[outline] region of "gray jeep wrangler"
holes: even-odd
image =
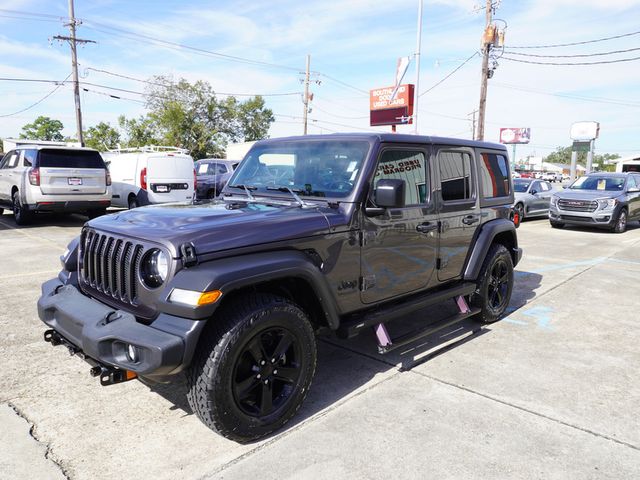
[[[153,206],[111,214],[88,222],[62,257],[63,268],[57,277],[43,284],[38,306],[39,316],[48,327],[44,339],[54,345],[62,345],[91,364],[91,373],[107,385],[138,378],[146,382],[169,382],[184,371],[189,383],[188,400],[193,411],[210,428],[231,439],[245,443],[270,434],[294,416],[309,391],[316,365],[316,333],[326,331],[347,339],[373,326],[381,355],[467,317],[486,323],[500,319],[509,303],[513,284],[513,269],[521,257],[514,226],[509,218],[513,195],[507,151],[503,145],[446,138],[385,134],[343,134],[266,140],[254,144],[217,199],[200,203]],[[431,324],[400,338],[390,338],[385,323],[453,298],[460,312],[438,325]]]

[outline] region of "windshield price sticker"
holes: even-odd
[[[204,163],[204,164],[199,165],[198,169],[198,173],[203,174],[207,174],[208,164]]]
[[[606,190],[606,179],[599,179],[597,185],[597,190]]]

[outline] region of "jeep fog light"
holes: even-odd
[[[223,293],[219,290],[215,290],[206,292],[201,292],[174,288],[171,293],[168,299],[171,303],[177,303],[194,307],[206,305],[215,303]]]

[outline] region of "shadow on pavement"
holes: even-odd
[[[81,214],[63,214],[47,213],[37,214],[32,217],[27,225],[18,226],[15,222],[13,216],[14,214],[6,213],[0,216],[0,229],[31,229],[43,227],[57,226],[62,227],[81,227],[88,221],[88,217]]]

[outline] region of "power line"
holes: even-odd
[[[594,65],[609,64],[627,62],[633,61],[640,60],[640,56],[631,58],[620,59],[614,60],[607,60],[592,62],[546,62],[533,61],[511,58],[512,57],[503,56],[502,59],[515,62],[523,63],[540,65],[563,66],[579,66]]]
[[[622,50],[618,50],[606,52],[602,52],[586,54],[560,55],[543,55],[531,54],[516,52],[504,51],[510,55],[515,55],[528,57],[545,58],[580,58],[611,55],[630,52],[640,50],[640,47]]]
[[[467,63],[477,55],[478,55],[478,52],[476,51],[469,57],[465,60],[457,67],[447,75],[444,77],[439,81],[421,93],[420,94],[419,96],[422,96],[434,89],[445,81],[449,78],[459,70]]]
[[[619,35],[578,42],[559,44],[544,45],[522,46],[507,46],[504,48],[515,49],[528,49],[551,48],[571,46],[581,45],[600,42],[605,41],[622,38],[626,37],[640,34],[640,31],[631,32]]]
[[[107,93],[89,89],[85,87],[82,87],[82,90],[86,92],[104,96],[114,99],[121,100],[129,101],[144,105],[146,104],[146,102],[141,100],[124,97],[119,96]]]
[[[41,103],[56,92],[60,87],[64,86],[66,81],[71,75],[70,73],[66,78],[62,81],[52,90],[43,97],[34,103],[23,109],[13,113],[9,114],[0,115],[0,118],[4,118],[13,116],[24,112],[36,106]]]
[[[140,79],[125,75],[101,69],[91,68],[93,67],[87,67],[86,70],[88,70],[107,74],[113,76],[122,78],[146,84],[163,87],[167,87],[173,85],[172,83],[166,84],[154,82],[147,80]],[[250,97],[259,96],[265,97],[282,96],[300,95],[301,92],[270,93],[259,93],[255,94],[243,93],[215,92],[215,93],[219,95],[236,96],[246,96]]]
[[[64,19],[67,17],[57,15],[23,11],[7,9],[0,8],[0,12],[3,12],[11,14],[22,15],[36,17],[48,18],[60,20],[58,19]]]
[[[364,90],[360,88],[354,86],[345,82],[320,72],[313,72],[329,80],[341,85],[358,92],[363,94],[369,96],[369,91]]]

